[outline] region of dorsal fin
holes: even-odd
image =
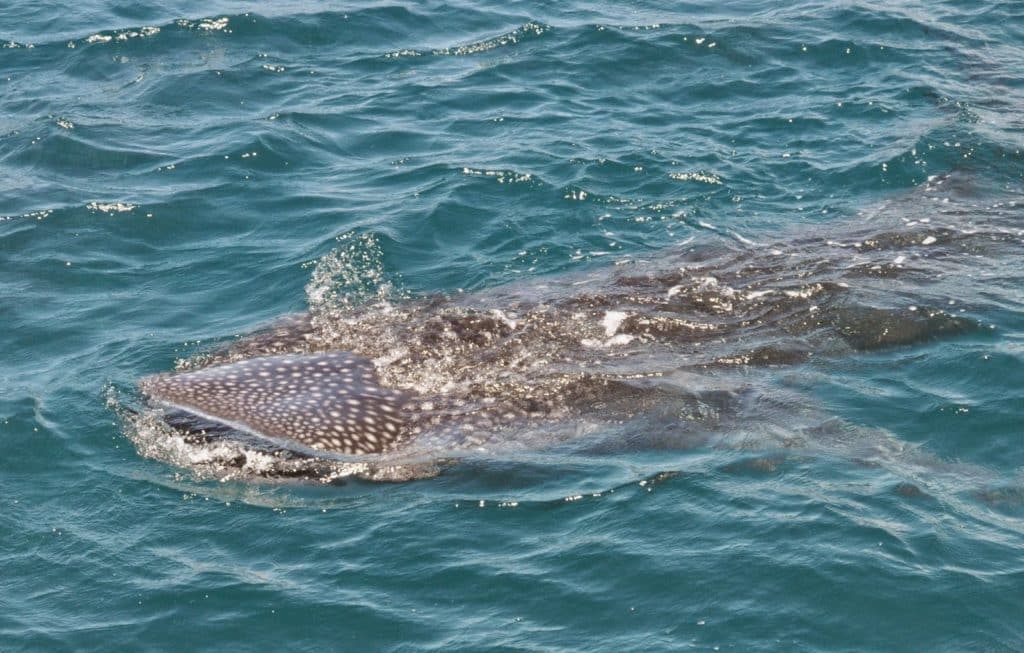
[[[215,366],[192,372],[147,377],[138,384],[142,392],[156,400],[197,415],[260,436],[277,440],[289,440],[312,449],[350,454],[379,453],[393,448],[407,433],[406,394],[379,385],[375,370],[370,360],[348,353],[328,353],[263,357]]]

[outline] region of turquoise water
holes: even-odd
[[[335,10],[303,3],[165,2],[155,7],[85,0],[72,9],[51,2],[0,6],[0,443],[0,650],[580,650],[1024,650],[1024,8],[1018,3],[898,3],[879,10],[858,4],[734,2],[718,8],[658,1],[619,6],[566,3],[348,4]],[[279,318],[332,303],[375,321],[383,309],[433,296],[468,297],[494,310],[528,284],[564,283],[595,278],[706,261],[721,300],[726,276],[776,251],[791,257],[771,275],[819,274],[877,308],[905,311],[937,307],[974,325],[876,348],[855,346],[826,329],[818,341],[793,326],[741,332],[746,352],[791,336],[817,355],[770,365],[711,363],[688,367],[688,389],[726,388],[720,416],[684,428],[678,413],[588,424],[572,446],[545,450],[543,428],[530,426],[530,452],[476,458],[415,482],[322,484],[207,473],[146,448],[154,442],[123,411],[138,406],[136,379],[185,364]],[[862,277],[846,274],[870,239],[895,232],[900,243]],[[642,372],[693,364],[699,343],[684,351],[649,348]],[[605,343],[597,360],[610,366],[619,345]]]

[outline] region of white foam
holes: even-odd
[[[94,201],[87,204],[86,208],[93,211],[99,211],[104,213],[123,212],[129,212],[137,208],[137,205],[125,202],[115,202],[107,203]]]
[[[629,315],[628,313],[620,311],[609,311],[606,312],[602,321],[606,336],[611,337],[615,335],[622,323]]]
[[[516,320],[508,316],[505,312],[500,309],[491,309],[491,315],[503,323],[511,329],[515,330],[518,324]]]

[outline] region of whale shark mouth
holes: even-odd
[[[1024,235],[1019,225],[1019,209],[981,206],[956,189],[963,180],[940,178],[852,223],[828,225],[828,236],[804,236],[756,245],[724,237],[659,253],[656,261],[630,260],[606,268],[555,277],[534,278],[476,293],[414,298],[368,293],[353,301],[339,280],[386,277],[382,269],[360,270],[351,263],[372,260],[373,239],[351,238],[319,263],[307,290],[311,310],[215,349],[179,361],[177,372],[144,378],[138,388],[160,411],[143,410],[128,422],[129,435],[143,454],[221,476],[327,479],[356,476],[378,480],[404,480],[437,474],[437,462],[481,454],[507,460],[510,452],[546,450],[606,432],[634,447],[688,447],[711,438],[745,448],[834,446],[854,450],[852,431],[816,409],[813,397],[786,398],[794,377],[773,370],[799,368],[801,378],[812,378],[840,358],[968,334],[983,328],[972,316],[985,313],[986,295],[977,291],[979,265],[1018,260]],[[856,431],[872,442],[866,449],[895,452],[876,432]],[[939,189],[966,201],[935,202]],[[183,432],[192,449],[175,449]],[[614,451],[607,441],[582,446]]]

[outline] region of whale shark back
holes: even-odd
[[[196,371],[147,377],[139,383],[140,390],[154,400],[198,417],[271,440],[295,443],[314,450],[347,454],[381,453],[391,449],[408,435],[408,395],[379,385],[375,369],[369,360],[349,353],[329,353],[268,356],[219,365]]]

